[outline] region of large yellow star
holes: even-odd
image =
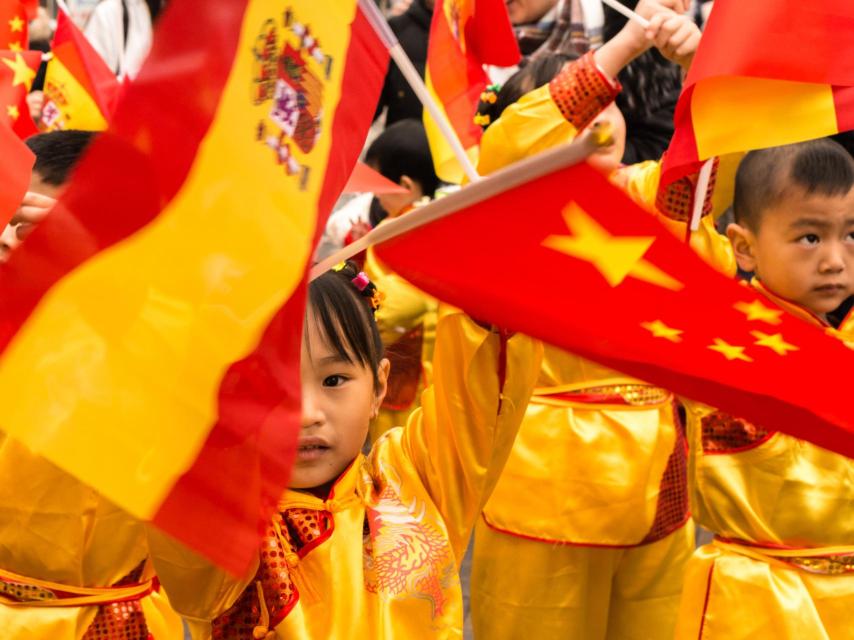
[[[21,17],[16,15],[16,16],[9,20],[8,22],[11,32],[22,32],[25,23]]]
[[[751,335],[757,338],[756,345],[766,347],[772,350],[779,355],[784,356],[789,352],[799,350],[799,348],[786,342],[780,333],[769,335],[759,331],[752,331]]]
[[[739,360],[747,362],[753,362],[753,359],[748,356],[744,353],[746,347],[731,345],[719,338],[715,338],[714,344],[708,346],[709,349],[720,353],[729,361],[735,360]]]
[[[572,201],[563,211],[564,220],[572,235],[565,236],[551,235],[542,244],[549,248],[591,263],[602,275],[611,287],[617,287],[625,278],[630,276],[658,286],[676,291],[682,289],[684,285],[651,263],[642,258],[654,242],[656,237],[632,236],[614,236],[601,226],[576,203]]]
[[[766,307],[758,300],[755,300],[750,303],[740,302],[734,305],[734,308],[742,313],[744,313],[749,321],[762,321],[773,325],[777,325],[781,323],[782,310],[777,310]]]
[[[17,120],[20,114],[18,107],[15,105],[7,105],[7,114],[13,121]]]
[[[14,75],[12,81],[12,86],[23,85],[29,90],[31,84],[36,74],[26,63],[23,57],[17,52],[14,62],[5,58],[1,61],[13,71]]]
[[[652,322],[645,322],[641,323],[641,327],[651,332],[654,337],[665,339],[672,342],[677,343],[682,341],[681,335],[683,331],[678,329],[672,328],[668,326],[660,320],[656,320]]]

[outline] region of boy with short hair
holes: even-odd
[[[755,425],[702,404],[685,400],[691,455],[689,471],[694,519],[715,533],[715,541],[698,549],[689,563],[677,628],[677,638],[853,638],[850,614],[854,596],[854,461],[774,430],[775,425]],[[851,344],[852,315],[834,327],[831,312],[848,302],[854,291],[854,162],[840,145],[826,139],[749,152],[737,172],[734,208],[736,219],[726,230],[736,259],[743,270],[756,273],[752,285],[777,305]],[[768,317],[768,332],[773,334],[773,315]]]

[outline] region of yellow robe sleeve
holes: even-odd
[[[412,463],[446,524],[448,535],[458,563],[462,558],[475,523],[499,477],[510,452],[539,372],[542,355],[542,344],[522,335],[516,335],[503,342],[499,334],[485,330],[459,311],[440,312],[434,361],[434,383],[422,395],[422,406],[412,414],[403,432],[401,442],[404,454]]]
[[[151,525],[146,525],[149,550],[158,578],[174,610],[186,619],[192,630],[196,624],[200,630],[209,630],[211,621],[224,612],[235,602],[251,581],[257,570],[258,560],[254,562],[249,573],[244,578],[238,579]]]
[[[481,141],[478,171],[481,175],[486,175],[520,160],[560,145],[570,143],[619,93],[620,87],[606,78],[598,68],[591,52],[579,59],[568,64],[551,82],[528,93],[504,111],[501,115],[485,132]]]

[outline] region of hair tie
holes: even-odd
[[[364,293],[366,288],[371,285],[371,283],[367,275],[363,272],[359,272],[355,277],[351,279],[352,284],[354,285],[359,292]]]

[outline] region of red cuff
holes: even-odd
[[[605,76],[596,64],[592,51],[565,67],[549,84],[551,97],[565,118],[569,122],[579,131],[587,127],[603,109],[607,107],[619,93],[622,87]]]
[[[656,197],[655,205],[657,210],[666,217],[680,222],[690,222],[693,213],[694,199],[698,181],[699,171],[679,179],[664,187],[659,187]],[[712,211],[712,201],[719,161],[717,157],[714,162],[703,206],[702,216],[709,215]]]

